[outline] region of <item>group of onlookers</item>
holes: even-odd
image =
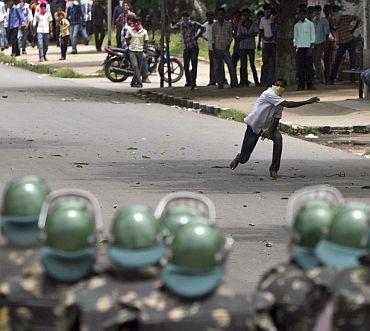
[[[67,52],[68,46],[72,45],[72,50],[71,54],[77,54],[78,37],[81,35],[85,44],[89,44],[89,38],[93,33],[95,36],[95,44],[97,51],[101,51],[105,33],[107,18],[104,7],[100,4],[100,0],[66,0],[53,0],[50,4],[45,0],[8,0],[5,2],[0,0],[0,46],[2,51],[10,46],[12,47],[12,56],[18,56],[27,53],[26,49],[28,44],[33,46],[37,45],[39,49],[39,62],[47,61],[47,53],[50,38],[55,38],[61,49],[61,56],[60,60],[65,60]]]
[[[325,5],[323,9],[320,5],[308,8],[301,7],[297,16],[298,20],[294,28],[294,45],[297,50],[296,64],[297,70],[298,90],[306,89],[314,89],[315,82],[333,84],[337,77],[339,69],[344,55],[348,50],[350,61],[350,69],[356,69],[356,42],[354,34],[362,21],[357,17],[350,15],[344,15],[341,7],[337,5]]]

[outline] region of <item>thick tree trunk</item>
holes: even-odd
[[[294,27],[295,23],[295,18],[299,2],[295,0],[285,0],[280,2],[278,9],[278,22],[277,45],[276,70],[276,78],[285,78],[289,84],[295,84],[296,79],[295,60],[295,52],[293,44]]]

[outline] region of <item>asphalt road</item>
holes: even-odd
[[[102,206],[105,222],[108,226],[115,211],[114,205],[121,207],[139,203],[155,207],[162,196],[173,191],[184,190],[203,192],[213,200],[217,208],[217,222],[224,231],[234,237],[236,244],[227,266],[226,281],[233,287],[242,291],[251,291],[264,270],[286,258],[288,235],[284,228],[287,199],[291,193],[305,185],[327,183],[337,186],[347,198],[370,202],[369,191],[361,188],[370,184],[370,161],[338,150],[285,136],[281,178],[275,182],[267,176],[272,150],[272,142],[260,142],[250,163],[232,172],[226,167],[239,149],[246,127],[242,124],[232,122],[156,104],[149,104],[119,92],[93,88],[88,80],[60,80],[0,65],[0,180],[1,190],[11,178],[28,174],[38,175],[46,179],[54,189],[65,188],[79,188],[88,190],[96,194]],[[271,248],[265,247],[264,239],[273,243]],[[337,176],[344,171],[345,177]]]

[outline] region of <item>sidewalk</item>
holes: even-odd
[[[358,100],[358,83],[344,83],[331,86],[319,85],[316,91],[293,91],[294,87],[287,91],[284,97],[292,101],[306,99],[312,96],[320,96],[322,103],[295,109],[285,109],[282,122],[288,125],[295,125],[307,127],[340,127],[345,128],[357,126],[370,126],[370,100]],[[264,88],[254,87],[219,90],[215,87],[207,87],[208,81],[209,64],[200,61],[198,71],[198,82],[199,88],[192,92],[188,88],[184,88],[185,78],[170,88],[159,89],[159,74],[153,74],[150,78],[153,83],[144,85],[149,90],[181,98],[186,98],[202,104],[219,106],[238,110],[247,114],[251,112],[256,99],[262,92]],[[59,61],[60,49],[54,45],[50,45],[48,53],[48,61],[42,64],[57,67],[71,68],[79,73],[91,75],[102,69],[102,64],[105,58],[105,53],[97,53],[94,46],[78,45],[78,54],[74,55],[69,54],[72,48],[68,48],[67,61]],[[16,59],[36,63],[38,60],[38,48],[27,47],[28,55],[22,55]],[[117,84],[112,83],[112,89],[122,88],[125,92],[129,89],[129,81]],[[4,53],[10,56],[10,48]],[[99,80],[107,81],[106,77]]]

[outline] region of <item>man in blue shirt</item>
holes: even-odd
[[[88,37],[85,30],[85,35],[83,32],[81,24],[83,20],[83,15],[82,11],[81,6],[78,1],[73,1],[73,5],[67,9],[67,19],[69,20],[70,24],[70,34],[71,38],[72,50],[71,54],[77,54],[78,35],[80,31],[84,34],[83,36],[85,40],[85,44],[88,43]]]
[[[329,21],[325,18],[321,16],[322,8],[320,5],[314,6],[314,16],[313,21],[315,28],[315,33],[314,58],[314,66],[316,75],[316,79],[322,83],[324,82],[322,67],[322,62],[327,40],[329,39],[330,30],[330,26]]]
[[[20,51],[18,43],[18,31],[21,27],[25,20],[24,16],[22,12],[22,9],[17,7],[17,5],[16,0],[11,0],[10,2],[9,13],[9,25],[8,27],[10,32],[9,35],[10,42],[12,46],[12,56],[20,56]]]
[[[307,19],[307,10],[303,8],[299,10],[299,21],[295,24],[294,29],[294,45],[297,49],[296,58],[296,62],[298,81],[298,86],[297,90],[304,90],[306,85],[308,90],[312,90],[315,89],[313,83],[313,48],[315,41],[315,28],[313,23]]]

